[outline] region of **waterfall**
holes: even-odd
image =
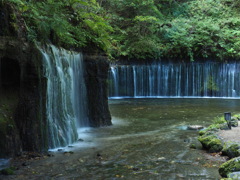
[[[86,89],[84,81],[84,77],[83,70],[84,72],[83,59],[80,53],[71,52],[63,49],[59,49],[52,45],[50,45],[44,49],[40,49],[42,53],[43,57],[44,75],[47,80],[46,105],[46,114],[48,122],[49,144],[49,148],[53,148],[65,146],[74,142],[78,139],[77,128],[82,127],[88,126],[87,105],[86,93]]]
[[[111,67],[111,71],[109,71],[109,97],[180,97],[239,97],[240,95],[240,74],[240,63],[234,62],[229,63],[209,62],[204,63],[161,63],[149,65],[116,65]]]

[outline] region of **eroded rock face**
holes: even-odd
[[[22,152],[23,151],[46,151],[48,148],[48,139],[46,111],[46,79],[43,75],[42,56],[38,49],[33,45],[29,46],[29,45],[9,37],[0,37],[0,61],[2,65],[0,68],[0,90],[3,91],[8,92],[15,91],[15,105],[9,110],[12,112],[13,120],[10,124],[14,124],[9,131],[7,136],[3,133],[1,138],[4,139],[0,142],[1,149],[0,154],[12,156]],[[86,71],[85,74],[87,93],[89,117],[91,127],[95,127],[111,125],[111,117],[108,106],[108,89],[107,80],[109,64],[105,58],[94,56],[85,56]],[[3,148],[1,144],[6,144]],[[11,152],[7,153],[10,148]]]
[[[46,122],[43,111],[44,99],[44,94],[41,89],[44,85],[44,78],[41,77],[39,73],[41,70],[41,57],[34,45],[30,46],[25,42],[20,41],[14,37],[8,37],[4,36],[0,38],[0,95],[0,96],[4,101],[0,102],[0,108],[6,115],[2,119],[2,123],[5,127],[5,129],[1,129],[1,133],[6,135],[1,137],[1,142],[5,142],[5,145],[1,146],[1,150],[0,155],[5,156],[12,156],[20,153],[23,151],[41,151],[47,149],[45,126],[46,126]]]
[[[9,5],[0,3],[0,157],[3,157],[16,155],[24,151],[46,151],[48,148],[48,139],[46,111],[46,79],[43,75],[42,56],[34,44],[29,44],[26,40],[26,27],[25,29],[23,18],[13,11],[16,11]],[[86,68],[85,78],[87,82],[87,89],[90,126],[95,127],[111,125],[111,118],[108,106],[108,90],[107,79],[109,66],[106,58],[95,56],[85,56]],[[16,14],[16,19],[11,19],[11,14]],[[7,101],[2,101],[4,96]]]
[[[107,81],[108,77],[109,63],[106,61],[106,57],[98,56],[84,56],[84,59],[86,71],[85,75],[87,92],[88,102],[89,116],[90,126],[92,127],[96,127],[112,125],[111,121],[111,117],[108,106],[108,86]]]

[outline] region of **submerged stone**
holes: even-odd
[[[219,172],[222,177],[227,177],[230,173],[235,172],[236,172],[240,171],[240,157],[235,157],[237,158],[234,158],[222,164],[219,169]]]

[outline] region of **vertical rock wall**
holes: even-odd
[[[85,56],[84,59],[85,61],[86,71],[85,75],[88,100],[88,106],[89,114],[90,126],[94,127],[105,126],[111,125],[111,117],[108,106],[108,86],[107,82],[108,76],[109,63],[107,62],[106,57],[100,56]]]
[[[3,101],[0,101],[0,113],[4,114],[1,123],[6,127],[0,130],[0,134],[2,133],[0,146],[0,156],[12,156],[21,153],[22,151],[42,151],[47,150],[48,146],[47,143],[46,120],[44,113],[45,103],[45,95],[43,90],[45,85],[45,81],[41,74],[41,67],[42,57],[38,50],[32,46],[30,47],[27,43],[17,40],[13,37],[0,37],[0,51],[1,65],[0,69],[1,77],[1,92],[0,97]]]

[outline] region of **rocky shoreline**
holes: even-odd
[[[218,153],[225,156],[228,156],[228,161],[227,161],[221,165],[219,169],[219,173],[223,178],[236,179],[240,179],[240,127],[238,126],[238,122],[240,119],[240,115],[235,115],[235,116],[231,118],[231,124],[232,128],[230,130],[227,123],[224,119],[225,118],[218,118],[214,120],[212,125],[211,125],[207,128],[199,131],[199,135],[198,139],[201,143],[204,149],[205,149],[210,153]]]

